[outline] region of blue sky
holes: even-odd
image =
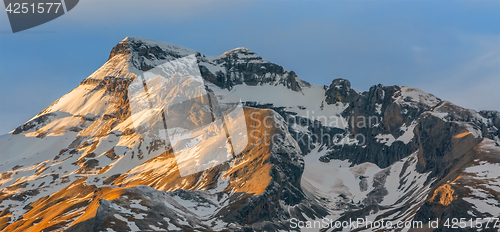
[[[38,27],[12,35],[6,12],[0,14],[0,134],[6,133],[25,122],[76,86],[105,62],[112,47],[127,36],[135,36],[168,42],[197,50],[207,55],[218,55],[228,50],[243,46],[269,60],[296,72],[300,78],[318,85],[329,85],[334,78],[345,78],[351,81],[353,88],[363,91],[376,84],[413,86],[467,108],[500,110],[500,1],[279,1],[227,1],[195,0],[191,1],[125,0],[82,0],[74,9],[61,17]]]

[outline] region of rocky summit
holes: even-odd
[[[264,59],[246,48],[237,48],[217,56],[206,56],[196,51],[170,44],[146,39],[127,37],[112,49],[107,62],[72,90],[27,122],[0,138],[0,231],[361,231],[499,231],[493,221],[486,227],[487,219],[500,218],[500,113],[496,111],[476,111],[464,108],[412,87],[375,85],[365,92],[352,89],[349,80],[335,78],[329,86],[316,86],[298,78],[296,73]],[[140,118],[156,125],[188,113],[187,123],[197,134],[210,133],[225,138],[233,127],[246,127],[246,146],[235,148],[235,139],[231,136],[233,154],[224,162],[184,176],[180,170],[195,158],[185,161],[179,158],[178,147],[152,136],[151,130],[139,130],[132,100],[133,85],[166,64],[187,57],[194,57],[207,96],[179,106],[173,111],[163,110],[167,118],[156,117],[146,109]],[[237,101],[242,107],[241,122],[224,120],[225,133],[212,125],[205,126],[199,118],[210,113],[202,104],[225,100],[216,96],[237,95]],[[366,224],[355,228],[336,227],[334,223],[361,219],[392,222],[422,222],[422,228],[382,228]],[[188,141],[204,144],[186,155],[198,154],[196,162],[220,149],[208,138],[190,137]],[[183,82],[182,86],[173,85],[166,97],[190,95],[183,87],[195,82]],[[169,84],[148,79],[148,87],[159,88]],[[471,226],[453,228],[455,218]]]

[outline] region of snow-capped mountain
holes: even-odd
[[[237,48],[217,56],[206,56],[196,51],[161,42],[127,37],[113,48],[107,62],[78,86],[31,119],[8,134],[0,136],[0,230],[5,231],[346,231],[421,231],[407,228],[392,229],[361,226],[356,228],[326,227],[324,222],[341,222],[362,218],[373,221],[420,221],[426,229],[437,217],[439,226],[435,231],[498,231],[500,224],[485,226],[487,218],[500,218],[500,113],[495,111],[475,111],[463,108],[412,87],[374,85],[366,93],[351,89],[349,80],[334,79],[330,86],[316,86],[299,79],[294,72],[267,61],[245,48]],[[141,120],[147,117],[153,126],[183,117],[192,133],[206,136],[190,137],[198,149],[188,155],[189,159],[180,161],[175,146],[137,128],[131,96],[134,83],[144,83],[151,91],[170,85],[172,91],[165,96],[156,95],[157,101],[201,93],[187,91],[183,88],[195,82],[157,82],[147,76],[165,63],[181,59],[193,56],[204,84],[201,91],[208,96],[234,94],[240,98],[242,121],[225,121],[220,127],[208,126],[200,119],[206,112],[201,103],[215,99],[224,104],[223,98],[202,98],[164,113],[163,118],[150,113],[141,115]],[[210,138],[223,137],[232,133],[219,128],[237,128],[245,124],[247,145],[237,149],[233,136],[228,151],[234,152],[227,160],[202,170],[183,171],[192,160],[198,161],[227,145],[214,143]],[[446,227],[446,221],[453,218],[464,219],[467,226],[459,228]],[[230,107],[222,108],[221,117],[227,117]]]

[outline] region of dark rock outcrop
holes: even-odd
[[[328,88],[325,94],[326,95],[326,99],[325,100],[327,104],[334,104],[338,102],[347,103],[348,103],[352,102],[358,98],[359,96],[358,92],[353,89],[351,89],[351,84],[348,80],[339,78],[340,79],[334,79]]]

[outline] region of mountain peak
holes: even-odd
[[[266,62],[268,61],[264,61],[263,58],[258,55],[254,52],[253,52],[246,48],[242,47],[240,47],[227,51],[220,55],[220,57],[229,57],[233,59],[236,59],[248,61],[253,60],[258,62],[262,62],[262,61]]]
[[[93,82],[108,79],[132,79],[141,74],[167,62],[191,55],[196,55],[200,69],[201,74],[204,79],[224,89],[230,89],[234,86],[244,83],[251,86],[267,84],[272,85],[283,85],[295,91],[300,91],[301,87],[309,86],[310,84],[298,78],[294,72],[288,72],[281,66],[265,60],[247,48],[239,47],[226,52],[218,56],[206,56],[194,50],[163,42],[136,37],[126,37],[115,46],[111,50],[109,58],[105,65],[88,77],[84,82]]]
[[[127,37],[119,42],[111,51],[108,61],[118,56],[125,56],[125,59],[129,61],[132,66],[142,71],[146,71],[162,63],[189,55],[198,54],[197,51],[168,43],[137,37]]]
[[[184,53],[187,55],[193,54],[197,53],[197,51],[179,46],[165,42],[152,40],[144,38],[138,37],[126,37],[115,46],[115,47],[127,49],[132,49],[132,50],[140,52],[141,48],[150,47],[154,47],[160,49],[160,50],[169,51],[180,53]]]
[[[231,53],[246,52],[250,52],[250,50],[244,47],[239,47],[235,48],[231,50],[227,51],[220,55],[223,56],[227,56],[231,54]]]

